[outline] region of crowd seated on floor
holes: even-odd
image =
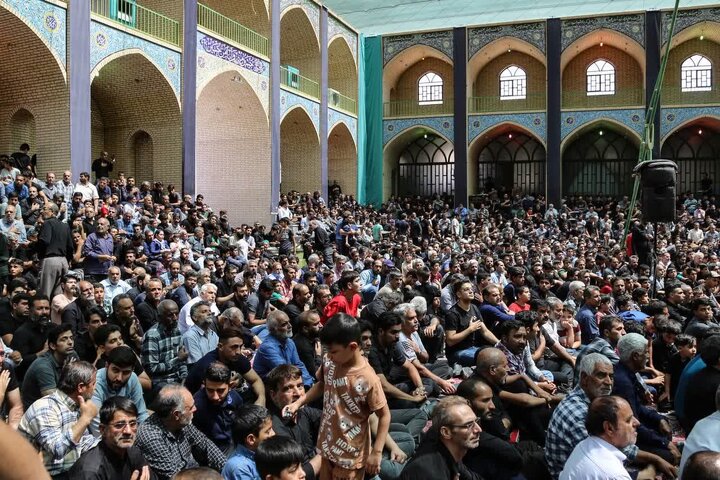
[[[379,207],[361,205],[335,185],[327,201],[319,192],[282,194],[274,223],[230,224],[227,211],[214,211],[201,195],[181,195],[173,185],[143,181],[113,171],[114,162],[103,155],[76,179],[70,171],[38,177],[15,157],[0,156],[4,184],[0,191],[0,359],[0,405],[3,421],[42,454],[34,457],[52,479],[290,478],[415,479],[431,471],[439,479],[475,479],[720,478],[720,307],[719,212],[714,195],[685,193],[678,199],[676,223],[646,224],[640,207],[630,210],[629,235],[624,233],[630,200],[596,196],[573,196],[554,206],[538,195],[492,190],[478,196],[466,207],[444,197],[392,198]]]

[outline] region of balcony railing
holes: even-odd
[[[180,29],[179,22],[140,5],[133,0],[91,0],[91,11],[96,14],[128,27],[138,30],[148,35],[176,46],[180,46]]]
[[[295,70],[286,66],[281,66],[281,84],[301,92],[313,98],[318,99],[320,98],[320,87],[318,83],[308,78],[301,75]]]
[[[269,56],[269,42],[267,38],[257,33],[234,20],[233,20],[198,2],[198,25],[203,27],[222,37],[223,37],[267,57]]]
[[[526,95],[525,99],[505,99],[501,100],[499,96],[472,97],[468,99],[468,109],[469,113],[486,113],[509,112],[538,111],[544,111],[546,108],[546,97],[545,93],[532,93]]]
[[[356,100],[346,96],[337,91],[333,89],[328,89],[328,102],[330,106],[336,108],[355,114],[357,113],[357,105]]]
[[[680,87],[662,87],[661,96],[661,105],[665,106],[678,105],[705,105],[720,104],[720,90],[716,87],[709,91],[683,92]]]
[[[611,95],[588,95],[585,90],[577,91],[562,91],[562,108],[580,109],[584,108],[593,109],[611,107],[626,107],[645,106],[644,89],[618,89]]]
[[[413,117],[434,116],[452,114],[454,110],[453,99],[445,98],[442,103],[434,104],[421,104],[416,100],[404,100],[385,102],[383,106],[383,113],[384,117]]]

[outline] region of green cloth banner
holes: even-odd
[[[358,201],[362,204],[371,204],[379,207],[383,199],[383,129],[382,52],[382,36],[376,36],[368,37],[360,35],[359,90],[358,149]]]

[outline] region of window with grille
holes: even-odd
[[[615,95],[615,68],[611,63],[605,60],[597,60],[590,65],[587,70],[587,96],[600,95]]]
[[[428,72],[420,77],[418,84],[418,96],[420,105],[443,104],[443,81],[440,76],[432,72]]]
[[[696,54],[683,61],[681,68],[681,88],[682,92],[706,91],[710,91],[712,87],[712,65],[709,59],[702,55]]]
[[[526,72],[521,68],[517,66],[509,66],[500,73],[500,100],[506,100],[525,99],[527,92],[527,79]]]

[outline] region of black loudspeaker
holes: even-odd
[[[642,213],[644,222],[674,222],[676,218],[676,177],[678,168],[676,163],[670,160],[657,159],[644,162],[635,167],[634,173],[640,173],[640,182],[642,194]]]

